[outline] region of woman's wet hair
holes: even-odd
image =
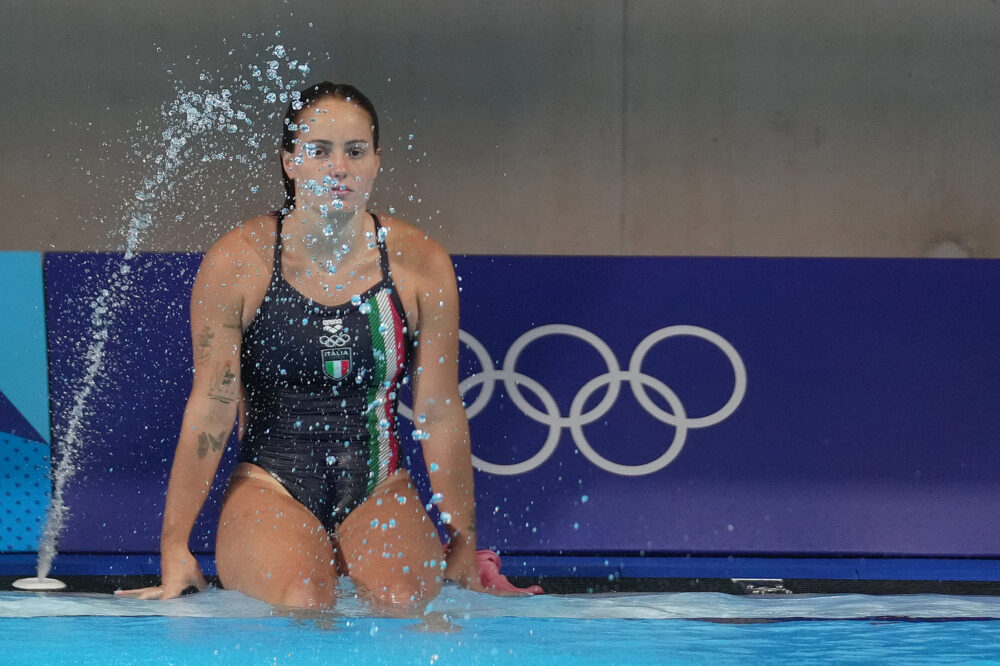
[[[379,150],[379,124],[377,112],[371,100],[353,85],[325,81],[309,86],[298,93],[297,99],[293,96],[284,117],[281,144],[282,152],[293,153],[299,136],[298,128],[299,122],[311,106],[320,99],[331,98],[354,102],[367,113],[371,121],[373,136],[373,150]],[[286,213],[295,207],[295,190],[294,181],[290,179],[282,166],[282,176],[285,192],[283,209]]]

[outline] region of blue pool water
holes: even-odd
[[[4,664],[73,663],[274,664],[350,663],[355,664],[516,664],[783,663],[911,663],[1000,662],[1000,618],[1000,599],[994,597],[819,595],[743,597],[711,593],[571,595],[517,599],[488,597],[449,587],[437,600],[428,621],[377,617],[348,591],[335,612],[293,618],[234,592],[216,590],[166,602],[143,602],[100,595],[0,592],[0,652]]]

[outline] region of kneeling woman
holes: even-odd
[[[444,577],[483,591],[476,565],[473,482],[468,426],[458,389],[458,294],[450,256],[424,233],[402,220],[368,213],[366,205],[380,165],[378,119],[372,103],[354,87],[324,82],[304,90],[286,113],[281,152],[286,201],[282,211],[245,221],[207,251],[194,286],[191,304],[195,375],[170,476],[161,540],[162,586],[129,592],[133,596],[168,598],[207,584],[188,546],[191,529],[211,486],[226,442],[239,416],[241,439],[239,459],[224,498],[216,545],[217,572],[224,586],[270,603],[300,607],[333,607],[338,573],[349,575],[363,596],[382,606],[417,609],[438,593]],[[450,546],[447,555],[401,461],[396,432],[397,393],[405,373],[412,367],[414,415],[426,436],[421,443],[440,511],[449,515]]]

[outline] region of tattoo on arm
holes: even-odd
[[[226,432],[222,431],[215,437],[205,432],[200,433],[198,440],[199,444],[197,450],[199,458],[204,458],[211,447],[211,451],[221,451],[223,447],[223,438]]]
[[[198,344],[199,350],[198,349],[199,359],[204,360],[210,356],[211,348],[211,342],[215,335],[207,324],[203,329],[199,336]]]
[[[211,383],[212,387],[209,392],[209,397],[223,404],[228,404],[236,400],[238,396],[239,388],[236,375],[232,372],[229,361],[224,366],[216,371]]]

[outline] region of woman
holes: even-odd
[[[380,165],[377,113],[369,100],[353,86],[324,82],[304,90],[288,107],[280,152],[286,193],[284,210],[246,221],[222,238],[206,253],[193,288],[191,311],[195,374],[170,477],[161,540],[162,585],[124,593],[142,598],[170,598],[207,584],[188,546],[191,529],[208,492],[233,424],[240,417],[240,458],[224,497],[216,543],[217,570],[224,586],[276,605],[332,608],[338,573],[350,575],[361,595],[379,605],[401,610],[420,608],[438,593],[445,577],[473,590],[485,591],[477,568],[473,482],[468,426],[458,389],[458,292],[449,254],[404,220],[370,214],[365,208]],[[407,369],[412,368],[413,410],[436,501],[451,537],[447,554],[399,458],[395,421],[397,395]]]

